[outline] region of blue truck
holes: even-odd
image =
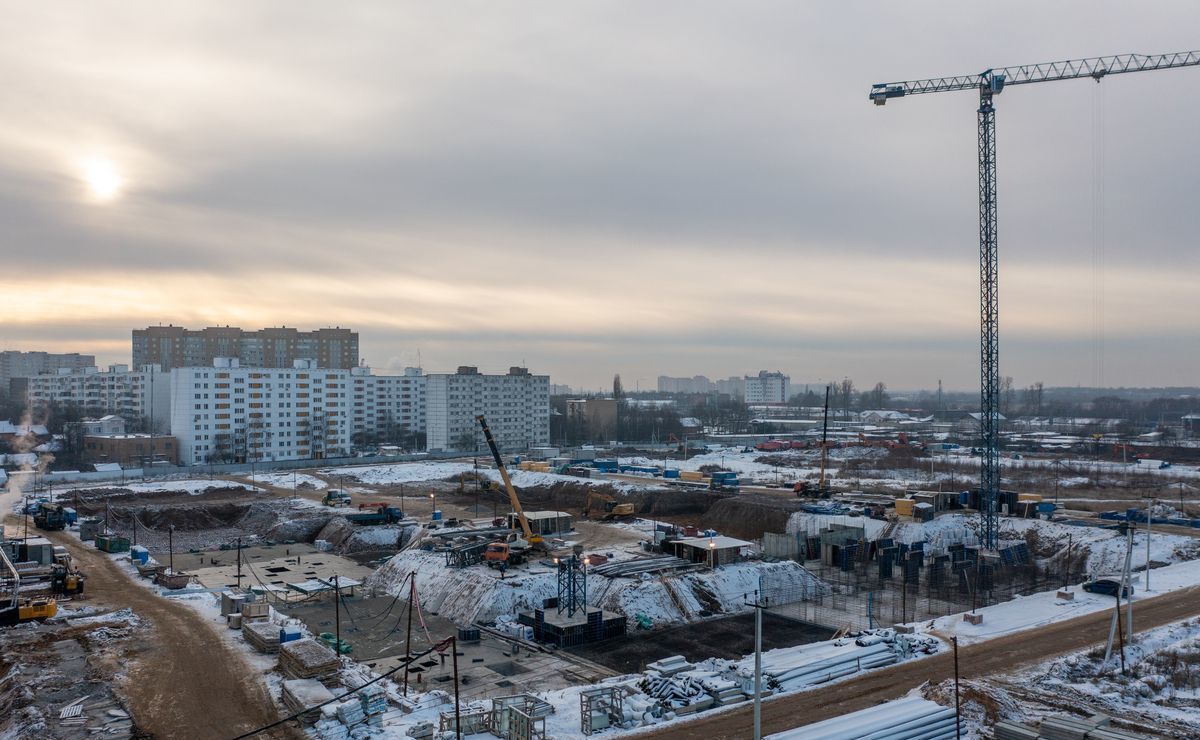
[[[710,489],[716,491],[727,491],[736,492],[740,490],[740,486],[736,473],[731,471],[716,471],[711,474],[710,481]]]

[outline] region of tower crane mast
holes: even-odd
[[[1128,54],[989,69],[978,74],[874,84],[868,98],[880,107],[889,100],[920,94],[969,90],[978,90],[979,106],[977,111],[978,149],[980,307],[981,438],[983,451],[980,487],[980,505],[982,521],[982,539],[985,547],[995,550],[997,543],[997,500],[1000,482],[999,457],[999,406],[998,287],[996,141],[994,97],[1010,86],[1035,83],[1087,78],[1100,82],[1107,75],[1195,66],[1200,65],[1200,50],[1154,55]]]

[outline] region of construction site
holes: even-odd
[[[1005,494],[996,525],[997,548],[984,548],[977,493],[912,488],[896,492],[902,469],[872,493],[846,488],[862,481],[864,460],[886,469],[904,459],[867,444],[781,450],[730,448],[693,455],[681,450],[657,468],[635,457],[625,467],[578,460],[569,465],[601,470],[585,478],[565,467],[493,454],[490,459],[313,469],[295,472],[8,491],[5,547],[11,630],[5,631],[8,683],[2,694],[12,727],[39,728],[50,736],[171,734],[171,714],[148,709],[162,698],[146,660],[171,646],[199,652],[183,660],[231,661],[248,698],[243,730],[283,736],[302,729],[315,737],[341,737],[362,727],[394,736],[433,737],[456,731],[522,739],[669,730],[709,711],[754,699],[755,616],[762,620],[762,696],[798,696],[883,670],[922,670],[953,648],[1111,613],[1113,582],[1141,601],[1137,572],[1159,572],[1153,600],[1177,599],[1200,578],[1200,527],[1176,510],[1100,512],[1046,503],[1043,493]],[[1034,695],[1011,688],[1012,711],[979,715],[978,737],[1007,737],[1000,728],[1034,711]],[[59,694],[40,689],[82,659],[94,681]],[[778,485],[781,461],[803,485]]]
[[[37,72],[15,76],[3,196],[13,235],[5,344],[35,336],[48,348],[0,354],[0,739],[562,740],[583,737],[676,740],[1136,740],[1200,738],[1200,391],[1194,386],[1192,150],[1170,139],[1193,97],[1147,83],[1144,97],[1092,94],[1090,139],[1066,112],[1086,100],[1053,91],[1196,74],[1200,51],[1084,57],[921,78],[927,64],[1090,39],[1096,17],[1152,46],[1196,18],[1167,23],[1156,8],[1039,8],[1030,14],[931,9],[830,6],[793,15],[699,8],[549,8],[515,20],[470,9],[295,8],[171,16],[160,27],[142,10],[106,18],[19,15],[3,65]],[[999,152],[1014,164],[1014,303],[1001,373]],[[998,111],[1012,104],[1011,138],[998,148]],[[109,334],[135,316],[127,354]],[[1091,291],[1074,284],[1089,249]],[[1121,148],[1129,159],[1106,176],[1106,157]],[[86,336],[97,354],[59,351]],[[1109,187],[1127,211],[1106,214]],[[274,326],[292,314],[317,328]],[[1168,90],[1175,110],[1146,102]],[[378,332],[362,342],[345,320]]]

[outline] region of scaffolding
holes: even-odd
[[[511,696],[494,698],[490,718],[491,726],[490,731],[498,737],[507,740],[545,740],[545,718],[555,710],[552,705],[530,694],[521,694]]]
[[[582,691],[580,695],[581,721],[581,730],[585,736],[615,726],[619,726],[624,718],[624,709],[623,705],[624,691],[621,687],[602,687]]]

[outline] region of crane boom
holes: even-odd
[[[1200,66],[1200,50],[1153,55],[1128,54],[990,69],[977,74],[874,84],[868,98],[879,107],[891,99],[926,93],[978,90],[979,104],[977,112],[979,215],[980,315],[980,366],[981,388],[980,436],[983,450],[980,485],[981,540],[986,548],[996,549],[998,538],[996,515],[1000,481],[999,450],[999,401],[1000,389],[998,331],[998,242],[995,111],[992,99],[1008,86],[1092,77],[1097,82],[1112,74]]]
[[[497,445],[483,415],[477,415],[476,418],[480,425],[497,467],[509,497],[511,506],[518,517],[525,539],[533,546],[543,541],[541,537],[533,533],[529,524],[503,461]]]
[[[1090,78],[1098,81],[1107,75],[1143,71],[1200,66],[1200,50],[1153,55],[1126,54],[989,69],[977,74],[873,84],[869,96],[876,105],[884,105],[888,99],[928,93],[968,90],[986,90],[996,95],[1006,86],[1073,79]]]

